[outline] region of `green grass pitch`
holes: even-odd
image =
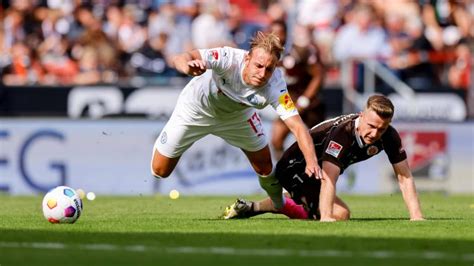
[[[106,197],[99,195],[95,201],[84,201],[84,213],[75,224],[50,224],[43,218],[41,210],[41,197],[22,197],[0,196],[0,265],[168,265],[372,265],[461,265],[472,266],[474,262],[474,199],[473,195],[455,196],[422,193],[420,197],[424,214],[428,220],[423,222],[410,222],[407,218],[407,212],[400,194],[380,196],[342,196],[352,209],[352,220],[347,222],[321,223],[314,221],[290,220],[281,215],[268,214],[244,220],[222,220],[218,218],[224,207],[234,201],[236,197],[182,197],[174,201],[164,196],[152,197]],[[263,196],[249,197],[256,200]]]

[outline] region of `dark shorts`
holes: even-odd
[[[285,162],[280,161],[277,165],[275,175],[281,184],[290,194],[292,199],[298,204],[303,204],[309,213],[308,217],[311,219],[320,219],[319,208],[319,199],[321,184],[321,182],[313,177],[309,177],[304,173],[305,167],[304,163],[298,166],[289,167]]]

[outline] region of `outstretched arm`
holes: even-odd
[[[321,183],[320,196],[320,203],[319,203],[321,218],[321,222],[331,222],[336,221],[334,214],[334,204],[336,197],[336,182],[338,177],[340,173],[340,168],[336,165],[328,161],[324,161],[323,166]]]
[[[393,168],[398,179],[399,186],[403,196],[403,198],[408,209],[410,216],[410,220],[414,221],[423,220],[423,216],[421,210],[420,204],[418,198],[414,181],[411,171],[408,164],[406,159],[398,163],[393,164]]]
[[[186,52],[172,57],[171,62],[173,67],[181,73],[193,76],[198,76],[202,74],[206,71],[206,63],[202,59],[200,54],[198,50],[191,50],[193,51]]]
[[[314,176],[318,179],[322,178],[321,177],[321,170],[317,162],[317,158],[312,139],[308,129],[304,123],[299,115],[296,115],[283,120],[286,125],[294,135],[297,141],[298,145],[304,156],[306,162],[306,166],[305,173],[309,176]]]

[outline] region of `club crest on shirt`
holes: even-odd
[[[333,157],[337,158],[339,154],[343,148],[344,147],[340,144],[334,141],[330,141],[330,142],[325,152],[328,154],[332,155]]]
[[[367,149],[367,155],[372,156],[378,153],[379,150],[377,146],[372,146],[374,145],[370,146]]]
[[[160,140],[162,144],[165,144],[167,141],[167,135],[166,131],[162,131],[164,132],[161,134],[161,136]]]
[[[295,106],[288,92],[283,93],[285,94],[280,95],[279,100],[280,105],[282,105],[285,109],[286,110],[291,110],[295,108]]]
[[[211,50],[209,51],[208,52],[208,59],[209,61],[214,60],[218,60],[219,56],[219,54],[217,50]]]
[[[252,94],[246,97],[246,98],[250,104],[251,103],[253,105],[260,105],[264,103],[264,98],[263,100],[261,96],[254,94]]]

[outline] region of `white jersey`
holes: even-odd
[[[268,105],[272,106],[283,120],[298,114],[297,110],[294,105],[288,93],[285,81],[282,73],[280,69],[276,69],[266,85],[259,88],[252,88],[243,81],[242,73],[245,65],[245,56],[248,51],[227,47],[222,48],[206,49],[199,50],[200,54],[208,69],[204,74],[193,78],[183,90],[177,107],[181,109],[187,114],[185,119],[189,122],[199,122],[199,124],[205,123],[206,118],[223,119],[235,116],[252,111],[252,108],[262,109]]]
[[[185,87],[181,93],[174,111],[170,119],[155,142],[155,148],[163,155],[169,158],[178,158],[195,142],[207,135],[212,134],[221,138],[230,144],[240,148],[245,151],[254,152],[259,151],[268,145],[261,120],[254,108],[261,109],[269,105],[273,107],[283,120],[299,114],[289,95],[280,69],[276,69],[266,85],[259,88],[252,88],[243,81],[242,74],[245,64],[246,51],[227,47],[204,50],[199,50],[200,54],[208,69],[205,73],[192,79]]]

